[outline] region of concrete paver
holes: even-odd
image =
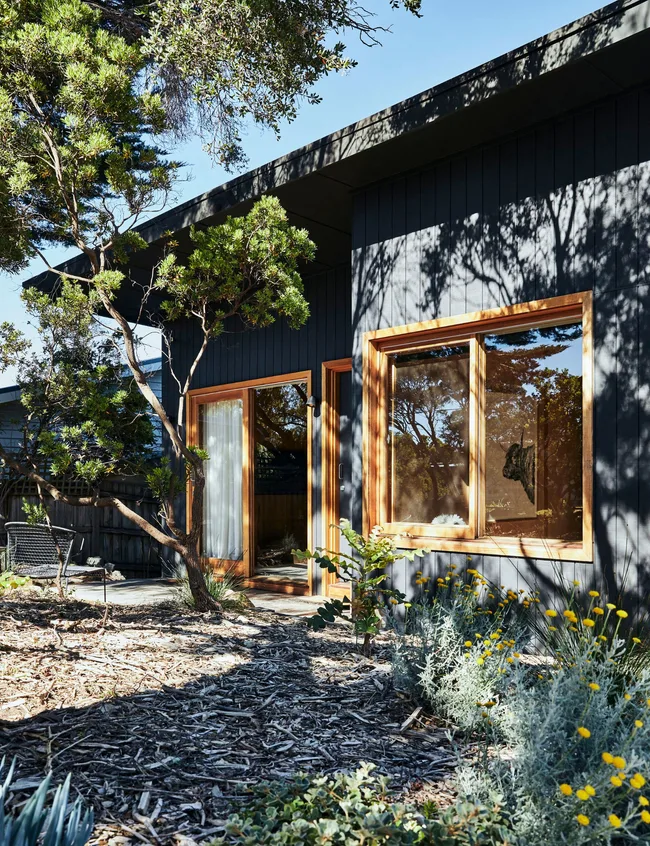
[[[110,604],[133,606],[153,604],[172,600],[177,596],[175,582],[167,579],[130,579],[125,581],[107,582],[107,600]],[[258,590],[251,590],[246,593],[255,607],[291,616],[311,616],[318,605],[323,602],[323,597],[305,597]],[[79,600],[103,602],[103,586],[101,582],[70,585],[74,598]]]

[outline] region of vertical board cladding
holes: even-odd
[[[241,323],[232,322],[221,337],[211,342],[195,373],[192,389],[214,387],[240,381],[269,377],[310,369],[312,376],[312,391],[315,397],[321,398],[321,365],[323,361],[349,357],[352,349],[352,326],[349,266],[342,266],[305,278],[305,293],[310,305],[310,319],[300,330],[291,329],[283,318],[264,329],[243,329]],[[312,523],[314,544],[322,544],[321,487],[320,409],[314,410],[312,454]],[[194,323],[186,322],[175,325],[171,353],[175,371],[182,376],[187,373],[200,342],[199,334]],[[166,367],[163,378],[163,399],[166,409],[175,409],[177,402],[176,386]],[[315,573],[314,591],[318,593],[320,573]],[[179,514],[185,512],[185,501],[178,500]]]
[[[595,333],[594,488],[594,562],[586,564],[474,555],[473,562],[493,580],[517,589],[535,585],[543,591],[554,591],[562,577],[602,587],[624,586],[629,603],[642,603],[650,587],[650,183],[650,91],[626,92],[585,110],[435,164],[425,170],[370,187],[355,196],[352,251],[354,397],[354,518],[361,524],[361,354],[363,333],[386,326],[425,320],[593,289]],[[425,574],[433,575],[453,564],[466,564],[464,555],[434,552],[425,563]],[[401,586],[415,593],[414,572],[395,574]]]

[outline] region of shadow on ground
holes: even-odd
[[[16,757],[19,777],[17,800],[51,768],[57,780],[72,771],[74,789],[95,807],[97,842],[114,844],[128,842],[177,843],[185,838],[200,840],[215,832],[230,806],[236,805],[249,786],[263,779],[287,779],[298,771],[325,772],[354,769],[360,761],[371,761],[403,791],[446,779],[452,759],[441,729],[424,721],[399,730],[414,706],[393,691],[385,640],[373,661],[363,659],[343,626],[314,635],[303,621],[264,612],[226,616],[194,615],[163,607],[132,609],[113,607],[107,625],[101,625],[103,609],[78,602],[4,601],[0,636],[0,756]]]

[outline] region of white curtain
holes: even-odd
[[[243,508],[242,485],[243,427],[243,404],[241,399],[220,401],[203,406],[203,446],[209,454],[209,460],[206,464],[206,486],[204,503],[203,556],[220,559],[239,560],[243,559]]]

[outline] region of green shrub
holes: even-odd
[[[28,577],[22,577],[15,574],[10,571],[2,571],[0,574],[0,596],[2,596],[5,592],[22,587],[30,583],[31,579]]]
[[[317,548],[314,552],[294,550],[295,555],[304,560],[314,559],[319,566],[337,577],[351,583],[352,600],[327,600],[308,621],[311,628],[317,631],[339,618],[344,618],[350,612],[355,633],[363,636],[362,652],[365,656],[370,654],[372,641],[383,625],[382,610],[402,604],[406,598],[402,592],[387,585],[388,568],[400,561],[414,561],[416,556],[422,558],[428,550],[418,549],[412,551],[398,550],[395,538],[381,536],[381,527],[375,526],[367,538],[353,530],[348,519],[341,519],[339,529],[351,548],[352,554],[330,552],[323,548]]]
[[[368,846],[411,844],[429,844],[433,846],[495,846],[512,842],[508,837],[509,829],[497,808],[487,808],[468,803],[450,809],[429,819],[408,806],[395,803],[388,790],[387,781],[374,775],[372,765],[364,764],[352,775],[339,774],[317,777],[302,775],[289,782],[272,782],[259,785],[253,789],[251,798],[239,812],[228,817],[225,836],[215,841],[214,846],[237,844],[241,846],[310,846],[314,844],[361,844]]]
[[[78,798],[69,809],[70,776],[57,788],[49,808],[47,806],[47,794],[50,788],[51,776],[47,776],[17,815],[13,815],[5,811],[5,804],[11,788],[14,767],[12,763],[3,784],[0,781],[0,846],[36,846],[41,843],[45,846],[84,846],[91,837],[94,823],[92,810],[86,810],[82,819],[83,806]],[[5,758],[0,763],[0,777],[5,769]]]
[[[204,577],[207,589],[211,597],[223,607],[236,609],[245,604],[245,600],[231,594],[238,594],[243,597],[245,595],[243,589],[243,579],[231,570],[227,570],[222,574],[215,573],[211,570],[205,570]],[[175,577],[179,583],[179,599],[182,605],[194,609],[194,601],[185,568],[181,566],[175,572]]]

